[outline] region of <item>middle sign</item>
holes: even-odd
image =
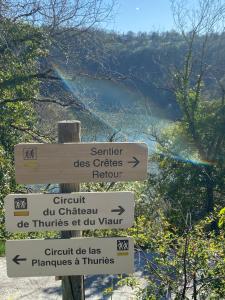
[[[112,192],[102,193],[92,192],[90,193],[53,194],[11,194],[5,197],[5,203],[6,229],[10,232],[31,231],[72,230],[107,229],[129,228],[133,225],[134,215],[134,194],[131,192]]]

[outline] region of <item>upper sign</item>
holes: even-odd
[[[73,230],[130,228],[133,224],[134,216],[134,194],[131,192],[110,192],[106,193],[82,193],[60,194],[26,194],[8,195],[5,199],[5,204],[6,228],[8,232],[30,231]]]
[[[64,144],[19,144],[15,146],[15,157],[16,179],[18,183],[34,184],[41,183],[52,183],[107,182],[112,182],[134,180],[144,180],[147,176],[147,164],[148,154],[147,145],[143,143],[68,143]]]
[[[35,240],[16,240],[6,241],[6,249],[7,273],[9,277],[45,276],[56,276],[96,274],[112,274],[133,273],[134,258],[134,246],[132,238],[122,237],[117,238],[90,238]]]

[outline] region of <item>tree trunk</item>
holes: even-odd
[[[206,181],[205,179],[206,187],[206,205],[205,210],[207,215],[208,215],[214,211],[214,205],[215,207],[214,198],[214,187],[213,172],[213,168],[212,166],[208,166],[205,168],[206,176],[205,174]],[[216,231],[214,232],[218,233],[218,225],[216,220],[213,220],[211,224],[210,225],[210,229]]]
[[[197,285],[196,272],[194,272],[193,277],[193,297],[192,295],[193,300],[197,300]]]
[[[212,166],[209,166],[205,167],[205,169],[206,174],[205,175],[206,193],[206,213],[208,214],[212,212],[213,212],[214,208],[214,184],[212,176],[213,171]]]

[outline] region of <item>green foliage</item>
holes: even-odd
[[[23,141],[27,141],[30,136],[29,130],[33,130],[35,119],[35,114],[32,101],[37,95],[39,87],[39,81],[37,75],[39,65],[38,60],[40,57],[46,55],[44,37],[41,30],[24,23],[16,22],[12,22],[6,19],[2,19],[0,26],[0,53],[0,116],[0,139],[1,147],[0,152],[1,176],[1,196],[0,203],[4,196],[15,184],[13,181],[13,170],[12,166],[13,148],[16,143]]]
[[[5,253],[5,242],[0,240],[0,256],[3,256]]]
[[[225,228],[225,206],[224,208],[220,210],[219,215],[219,220],[218,224],[219,228]]]
[[[145,268],[145,281],[144,288],[137,284],[135,286],[137,293],[137,297],[141,299],[163,299],[163,297],[170,297],[174,299],[202,299],[224,299],[225,295],[225,251],[224,230],[217,234],[208,231],[208,227],[217,216],[204,219],[197,224],[193,226],[189,223],[182,232],[168,222],[162,213],[158,211],[158,220],[150,220],[145,222],[145,230],[147,231],[148,243],[148,247],[143,253],[147,260]],[[133,282],[132,278],[124,280],[120,284]],[[138,240],[134,234],[137,243],[136,247],[138,247]],[[145,254],[149,252],[150,258]]]
[[[223,299],[225,296],[225,233],[222,228],[220,232],[210,231],[211,224],[218,221],[218,213],[215,212],[212,216],[205,218],[193,224],[192,218],[192,214],[185,215],[182,220],[178,222],[181,213],[172,209],[169,216],[167,209],[156,195],[152,191],[151,179],[149,179],[148,185],[139,183],[131,183],[125,184],[119,183],[112,186],[111,190],[132,190],[136,191],[136,216],[134,226],[125,230],[94,231],[94,236],[132,236],[135,241],[135,249],[137,249],[141,256],[145,257],[145,265],[141,279],[134,276],[130,277],[125,277],[119,276],[119,282],[114,286],[105,291],[106,294],[112,295],[113,291],[118,286],[126,285],[132,288],[136,295],[137,299],[152,300],[162,299],[169,296],[173,299],[193,299],[193,297],[198,297],[195,299]],[[108,186],[108,184],[86,185],[86,190],[104,191]],[[223,210],[219,213],[219,217],[223,216]],[[171,223],[168,219],[175,221]]]
[[[6,19],[2,19],[0,25],[0,107],[0,239],[4,239],[9,235],[5,232],[4,223],[3,199],[6,195],[12,192],[23,191],[22,187],[16,185],[14,171],[14,145],[20,142],[27,142],[31,140],[32,134],[35,129],[36,116],[33,104],[33,101],[37,95],[39,88],[38,70],[39,66],[38,59],[46,55],[45,46],[45,42],[43,32],[39,29],[24,23],[18,22],[12,22]]]
[[[103,295],[112,295],[114,290],[113,287],[108,287],[110,288],[106,288],[103,293]]]
[[[122,274],[120,277],[119,275],[119,279],[121,276],[121,278],[118,283],[118,286],[122,286],[125,285],[131,287],[132,289],[136,289],[139,285],[139,282],[137,278],[135,277],[124,277],[123,279]]]
[[[158,164],[159,172],[150,178],[150,185],[153,185],[156,193],[163,197],[164,201],[169,204],[168,216],[171,222],[182,227],[185,223],[185,217],[187,213],[191,213],[193,221],[199,220],[205,215],[212,211],[217,204],[221,209],[225,204],[224,199],[225,168],[224,159],[224,126],[225,126],[223,114],[224,105],[218,100],[209,102],[199,100],[198,107],[192,117],[192,121],[188,121],[185,116],[182,121],[176,122],[165,128],[160,137],[160,144],[155,155],[151,158]],[[185,102],[188,108],[191,104]]]
[[[30,98],[35,96],[38,91],[38,77],[36,76],[38,64],[37,58],[46,55],[44,39],[44,35],[42,34],[41,30],[24,23],[14,23],[5,19],[0,25],[1,30],[0,41],[0,46],[1,56],[0,63],[1,67],[0,74],[0,94],[1,100],[11,100],[17,98],[24,100],[29,100]]]

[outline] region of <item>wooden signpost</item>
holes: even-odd
[[[68,143],[64,144],[19,144],[15,146],[15,156],[16,178],[17,182],[29,184],[38,183],[55,183],[92,182],[111,182],[135,180],[144,180],[147,176],[147,145],[143,143]]]
[[[62,276],[88,274],[112,274],[133,273],[134,248],[132,238],[120,237],[118,238],[82,238],[60,239],[38,240],[15,240],[6,242],[7,264],[7,273],[9,277],[47,276],[60,275]]]
[[[10,232],[27,232],[65,230],[83,230],[128,228],[133,225],[134,217],[134,194],[131,192],[119,192],[93,193],[88,193],[53,194],[12,194],[7,196],[4,201],[5,205],[6,230]]]
[[[74,275],[74,274],[70,276],[56,277],[56,279],[62,279],[62,300],[76,300],[74,299],[85,300],[84,281],[84,275]],[[58,123],[58,143],[70,143],[72,142],[79,143],[81,139],[81,123],[78,121],[63,121]],[[61,193],[65,193],[80,192],[80,184],[75,181],[72,183],[61,183],[59,186]],[[76,230],[70,231],[61,231],[61,238],[82,237],[82,231]]]
[[[83,275],[88,274],[109,274],[132,273],[134,262],[134,247],[133,240],[127,237],[111,238],[81,238],[82,230],[88,229],[127,228],[132,226],[134,217],[134,196],[132,192],[81,193],[79,183],[84,182],[111,182],[137,180],[144,180],[147,176],[147,162],[148,156],[147,145],[143,143],[80,143],[80,121],[64,121],[58,123],[58,144],[20,144],[15,146],[15,161],[16,179],[18,183],[30,184],[47,183],[60,183],[60,194],[27,194],[9,195],[5,198],[6,220],[7,230],[12,232],[25,231],[61,230],[61,239],[39,240],[18,240],[6,242],[7,274],[11,277],[36,276],[59,276],[62,280],[63,300],[84,300]]]

